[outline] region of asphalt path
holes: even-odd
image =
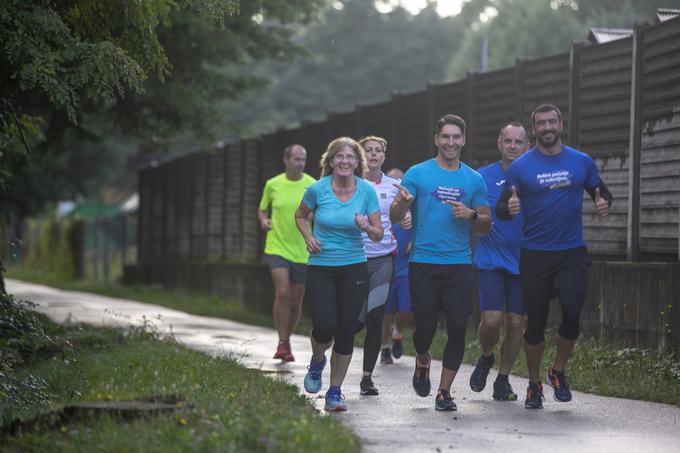
[[[363,351],[355,347],[354,356],[342,390],[350,411],[331,415],[350,425],[361,439],[364,451],[371,452],[461,451],[490,452],[514,451],[521,452],[680,452],[680,407],[573,392],[572,403],[553,402],[551,389],[544,385],[546,399],[543,410],[528,410],[523,407],[526,379],[510,376],[511,384],[520,397],[519,402],[496,402],[491,398],[493,369],[486,389],[480,393],[471,392],[468,383],[473,367],[463,364],[452,387],[459,411],[443,413],[434,411],[434,394],[424,399],[416,395],[411,386],[414,358],[405,356],[391,365],[377,365],[373,378],[381,395],[363,398],[359,393]],[[185,346],[214,355],[228,355],[238,359],[244,365],[293,383],[301,389],[311,351],[308,338],[296,335],[290,340],[297,362],[283,363],[271,358],[278,340],[275,330],[219,319],[193,315],[159,306],[87,293],[66,291],[7,279],[7,288],[17,299],[28,300],[39,305],[35,308],[59,323],[71,322],[124,327],[152,324],[163,334],[171,334]],[[323,375],[324,385],[319,395],[309,395],[311,402],[323,413],[323,394],[328,387],[329,371],[328,366]],[[433,361],[431,372],[435,389],[441,368],[441,362]]]

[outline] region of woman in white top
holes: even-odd
[[[372,185],[377,194],[380,207],[381,222],[384,230],[384,236],[380,242],[373,242],[367,235],[363,233],[369,277],[369,293],[359,319],[359,330],[366,325],[366,334],[364,343],[363,374],[360,384],[361,395],[378,395],[378,390],[373,383],[372,374],[380,351],[382,324],[391,279],[393,272],[397,243],[392,233],[391,223],[389,217],[390,206],[398,191],[394,184],[399,184],[400,180],[386,175],[382,171],[382,166],[385,160],[387,143],[384,138],[373,136],[368,136],[358,140],[365,152],[368,169],[365,180]],[[410,229],[410,217],[404,221]]]

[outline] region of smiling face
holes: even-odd
[[[523,153],[527,150],[528,140],[527,133],[523,127],[508,125],[502,131],[497,141],[498,149],[501,155],[501,159],[504,163],[508,164],[512,162]]]
[[[550,148],[557,144],[560,141],[563,123],[556,111],[551,110],[544,112],[538,112],[534,114],[532,128],[538,144],[545,148]]]
[[[460,154],[465,144],[465,137],[459,126],[452,124],[444,124],[440,132],[434,138],[435,144],[438,150],[438,155],[446,162],[457,162],[460,158]]]
[[[345,145],[340,148],[340,150],[333,156],[332,163],[333,174],[337,176],[346,177],[353,175],[358,163],[358,157],[354,150],[349,145]]]
[[[374,140],[369,140],[363,143],[363,147],[365,151],[367,162],[368,167],[370,171],[380,170],[385,160],[385,151],[380,143]]]

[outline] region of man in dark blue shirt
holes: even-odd
[[[555,400],[562,402],[571,401],[571,394],[565,372],[565,368],[580,330],[579,319],[586,293],[587,275],[590,260],[583,237],[581,219],[584,189],[590,194],[599,216],[607,216],[613,197],[600,177],[595,162],[586,154],[562,144],[561,135],[563,124],[561,113],[554,105],[542,104],[533,111],[531,118],[536,145],[510,165],[505,188],[496,206],[496,213],[499,219],[508,219],[522,211],[524,219],[520,258],[520,276],[523,295],[523,305],[527,315],[527,326],[524,336],[524,346],[529,374],[529,382],[525,408],[542,408],[543,395],[539,367],[544,348],[544,335],[549,309],[549,302],[555,295],[560,300],[562,320],[556,339],[556,357],[547,374],[547,383],[553,388]]]
[[[517,397],[509,382],[508,376],[514,363],[522,343],[523,314],[519,269],[520,242],[522,234],[523,217],[521,212],[508,221],[498,221],[493,214],[493,227],[488,235],[477,237],[474,254],[474,263],[476,267],[479,292],[480,320],[478,331],[482,353],[470,378],[470,386],[473,391],[480,392],[486,387],[486,382],[490,369],[494,363],[493,349],[499,340],[501,322],[504,327],[504,336],[501,347],[499,371],[493,386],[493,398],[502,401],[516,401]],[[509,165],[529,148],[528,133],[520,122],[506,123],[501,129],[496,143],[502,159],[477,170],[483,176],[487,189],[487,198],[492,211],[505,185]]]

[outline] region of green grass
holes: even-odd
[[[576,347],[567,367],[572,386],[576,390],[608,396],[614,396],[680,405],[680,362],[671,354],[648,349],[627,347],[589,338],[584,335],[577,342]],[[226,318],[253,324],[272,327],[272,316],[250,312],[236,301],[227,301],[217,297],[194,292],[156,288],[147,286],[125,287],[119,285],[88,282],[62,282],[48,275],[30,272],[18,267],[11,267],[7,276],[73,290],[87,291],[162,305],[196,314]],[[481,352],[476,330],[472,328],[467,331],[464,363],[473,364]],[[432,357],[441,359],[446,340],[446,331],[441,327],[436,334],[431,347]],[[548,332],[545,352],[541,368],[544,372],[555,357],[553,332]],[[523,377],[527,376],[524,354],[521,350],[512,372]],[[405,332],[405,353],[411,355],[416,354],[411,341],[412,329]],[[296,330],[298,334],[307,335],[312,323],[307,319],[302,319]],[[357,336],[355,344],[359,346],[363,344],[363,332]],[[500,349],[497,345],[495,353],[498,359]]]
[[[14,371],[4,370],[22,390],[21,397],[14,393],[0,393],[0,414],[4,422],[17,416],[26,419],[40,412],[80,401],[103,400],[131,400],[160,395],[181,394],[186,402],[174,413],[126,421],[107,416],[57,426],[52,429],[44,427],[19,435],[0,438],[3,451],[190,451],[359,451],[359,441],[347,427],[333,417],[321,417],[295,386],[261,375],[258,371],[246,369],[230,358],[215,358],[186,348],[171,340],[160,340],[151,332],[141,329],[125,334],[113,329],[82,326],[58,327],[43,317],[42,322],[50,346],[36,348],[23,360],[19,360]]]

